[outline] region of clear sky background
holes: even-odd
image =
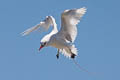
[[[0,0],[0,80],[120,80],[120,1],[118,0]],[[28,28],[29,28],[35,25],[45,18],[45,16],[50,15],[54,16],[58,25],[59,30],[60,28],[60,15],[65,9],[80,8],[85,6],[88,9],[87,12],[82,19],[79,25],[78,26],[78,35],[75,42],[77,49],[78,47],[79,54],[77,58],[76,56],[76,60],[79,64],[90,72],[94,72],[97,74],[95,75],[91,75],[79,69],[73,62],[73,61],[61,55],[60,56],[59,60],[56,59],[56,55],[57,51],[55,48],[49,47],[43,49],[39,52],[38,53],[38,49],[40,45],[40,41],[41,39],[46,33],[41,34],[38,32],[36,32],[28,36],[23,37],[19,34]]]

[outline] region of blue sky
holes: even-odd
[[[0,80],[74,80],[119,80],[120,78],[119,76],[120,72],[120,21],[120,9],[119,11],[120,5],[119,6],[120,1],[118,0],[0,0]],[[40,42],[41,38],[47,33],[40,34],[36,32],[28,36],[23,37],[19,34],[28,28],[33,26],[38,23],[46,17],[44,16],[50,15],[54,16],[58,25],[59,30],[60,28],[60,15],[65,9],[80,8],[84,6],[88,9],[87,12],[83,18],[78,26],[78,35],[75,42],[77,49],[78,47],[79,54],[76,60],[80,65],[86,69],[91,72],[95,72],[97,74],[95,75],[91,75],[83,71],[79,70],[79,68],[74,64],[72,60],[68,59],[62,55],[60,55],[60,59],[58,61],[56,58],[56,54],[57,50],[56,49],[51,47],[45,48],[38,52],[38,49],[40,45]]]

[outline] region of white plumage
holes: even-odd
[[[40,23],[33,27],[28,29],[22,33],[23,36],[27,35],[32,32],[34,31],[43,29],[47,31],[51,25],[53,28],[53,29],[50,33],[46,35],[42,38],[41,43],[40,49],[44,47],[50,46],[54,47],[58,49],[58,55],[59,53],[60,52],[66,56],[68,57],[75,58],[73,57],[77,56],[77,47],[76,49],[74,44],[73,44],[75,39],[77,35],[77,26],[76,26],[80,21],[81,17],[85,14],[86,10],[86,9],[84,6],[83,8],[77,9],[65,10],[61,15],[61,27],[60,31],[58,31],[57,26],[57,25],[54,18],[51,16],[47,16],[45,20],[40,22]]]

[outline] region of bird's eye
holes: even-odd
[[[46,42],[41,43],[42,46],[45,46],[46,44]]]
[[[44,45],[46,45],[46,42],[44,42]]]

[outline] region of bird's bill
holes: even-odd
[[[42,44],[39,49],[39,51],[43,48]]]

